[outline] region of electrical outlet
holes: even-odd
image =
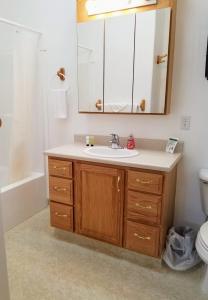
[[[183,116],[181,119],[181,129],[183,130],[187,130],[187,131],[191,129],[191,116]]]

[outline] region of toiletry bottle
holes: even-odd
[[[89,139],[89,143],[92,148],[94,146],[94,142],[95,142],[94,136],[90,136]]]
[[[90,145],[90,136],[86,136],[86,146],[89,147]]]
[[[131,150],[135,149],[135,140],[133,135],[131,134],[128,139],[127,144],[127,149]]]

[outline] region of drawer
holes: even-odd
[[[130,189],[137,190],[142,192],[146,192],[156,194],[162,194],[163,188],[163,175],[155,174],[151,173],[147,173],[134,171],[128,171],[128,188]]]
[[[161,214],[161,203],[162,199],[161,196],[154,195],[150,194],[144,194],[139,192],[129,191],[128,190],[127,207],[127,218],[132,220],[135,221],[146,221],[150,223],[160,224]]]
[[[126,236],[126,248],[135,251],[148,255],[155,257],[158,257],[159,251],[159,240],[160,232],[159,228],[141,224],[135,223],[136,222],[127,221]]]
[[[71,205],[73,205],[73,185],[72,180],[55,177],[51,177],[50,175],[49,180],[49,199],[60,203]]]
[[[55,159],[49,158],[49,175],[52,176],[57,176],[67,178],[72,178],[72,162],[59,160]]]
[[[51,226],[70,231],[73,231],[73,207],[68,206],[63,204],[55,203],[51,202],[50,204],[51,222]]]

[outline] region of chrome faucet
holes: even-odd
[[[118,135],[116,134],[111,134],[112,138],[111,142],[110,140],[111,146],[111,148],[114,149],[122,149],[123,148],[120,144],[120,140]]]

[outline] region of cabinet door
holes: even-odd
[[[165,109],[167,75],[168,62],[169,42],[171,8],[165,8],[136,14],[135,46],[135,56],[134,79],[133,104],[133,112],[146,113],[164,113]]]
[[[79,112],[103,112],[103,67],[104,45],[104,20],[95,20],[97,21],[81,23],[78,26],[78,77],[79,99]]]
[[[133,74],[134,46],[134,38],[135,18],[135,14],[120,16],[106,19],[105,24],[105,70],[104,93],[104,112],[124,113],[132,112],[132,96]]]
[[[159,9],[156,14],[156,27],[155,38],[154,57],[156,62],[153,66],[154,68],[153,72],[152,89],[152,112],[157,113],[164,113],[165,109],[166,98],[167,76],[169,56],[169,42],[171,14],[171,8],[166,8],[164,9]]]
[[[123,171],[118,170],[113,168],[109,168],[101,166],[96,166],[85,164],[77,164],[76,167],[77,190],[76,209],[76,230],[78,233],[102,240],[117,245],[122,245],[122,236],[123,214],[123,206],[124,184],[123,180],[124,176]]]

